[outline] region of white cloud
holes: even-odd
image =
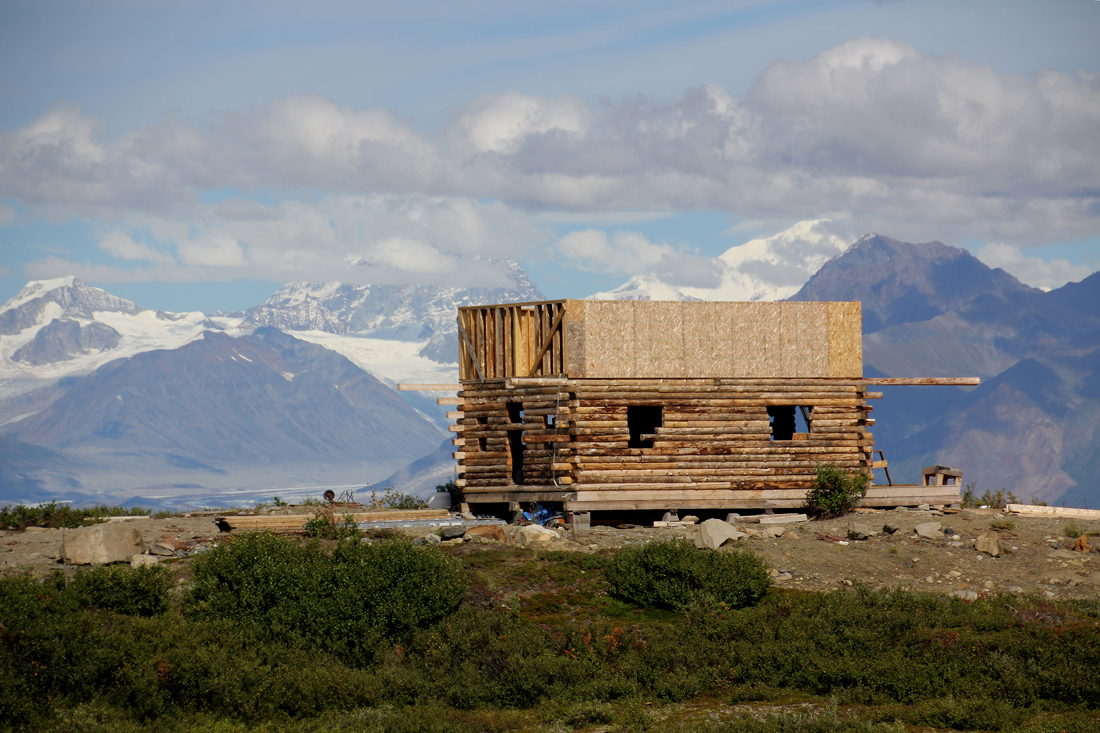
[[[999,267],[1026,284],[1045,290],[1055,289],[1068,283],[1082,280],[1100,268],[1100,261],[1089,264],[1073,264],[1066,260],[1057,259],[1047,260],[1024,255],[1017,248],[1001,243],[989,243],[982,247],[976,255],[980,260],[991,267]]]
[[[550,99],[514,93],[484,98],[468,108],[458,119],[457,126],[461,129],[465,140],[475,153],[514,153],[526,139],[533,136],[555,134],[571,139],[583,138],[588,128],[588,110],[582,102],[565,97]]]
[[[1030,77],[1000,73],[962,58],[925,56],[909,45],[882,39],[858,39],[802,62],[784,61],[771,64],[742,99],[714,86],[698,87],[671,101],[636,97],[590,106],[572,97],[546,98],[512,92],[487,96],[458,111],[451,126],[432,139],[383,109],[351,110],[316,96],[292,97],[260,109],[224,115],[204,129],[172,117],[109,140],[97,120],[72,107],[57,107],[21,129],[0,134],[0,196],[27,206],[31,215],[99,217],[132,239],[108,243],[104,250],[135,263],[174,246],[183,267],[252,268],[262,277],[339,279],[352,256],[386,278],[407,270],[414,263],[378,249],[389,240],[431,247],[445,257],[520,257],[548,238],[539,228],[555,216],[607,219],[609,211],[635,216],[710,209],[759,223],[844,216],[856,235],[873,229],[909,241],[989,241],[1016,248],[1098,236],[1100,218],[1100,75],[1042,70]],[[619,234],[559,242],[559,250],[589,268],[630,275],[662,269],[684,281],[705,282],[714,268],[675,247]],[[809,266],[805,251],[776,261],[746,260],[775,284]],[[284,201],[263,205],[238,199],[213,206],[200,203],[203,191],[279,191]],[[1054,281],[1073,271],[1050,264],[1045,275],[1032,263],[1033,277]],[[302,190],[316,200],[293,202]]]
[[[143,243],[136,242],[126,233],[117,230],[109,233],[99,241],[99,248],[119,259],[130,261],[142,261],[164,263],[174,262],[172,257],[156,250]]]

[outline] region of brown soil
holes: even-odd
[[[1100,547],[1100,522],[996,514],[993,510],[968,510],[957,513],[888,510],[866,512],[839,519],[782,525],[783,537],[748,537],[742,545],[759,553],[774,570],[776,586],[822,591],[859,583],[875,588],[906,588],[945,593],[959,591],[1036,593],[1043,597],[1080,598],[1100,596],[1100,553],[1073,551],[1074,539],[1065,536],[1065,528],[1074,525],[1089,534],[1089,544]],[[39,574],[62,568],[59,558],[64,529],[32,529],[0,532],[0,572],[27,568]],[[683,527],[621,529],[597,526],[573,535],[566,530],[562,539],[538,545],[542,548],[591,552],[611,550],[628,544],[694,536],[695,529]],[[225,541],[230,535],[219,531],[211,516],[134,520],[148,545],[162,534],[169,534],[193,547]],[[999,559],[973,550],[973,542],[982,532],[1011,521],[1013,528],[996,530],[1006,551]],[[937,521],[953,530],[958,539],[930,540],[917,538],[912,529],[919,523]],[[879,533],[866,540],[848,540],[848,527],[856,521]],[[893,534],[882,533],[884,523],[895,519],[900,530]],[[767,531],[765,525],[743,524],[740,529],[756,532]],[[422,536],[432,530],[421,528],[408,533]],[[519,528],[507,527],[510,543]],[[476,549],[467,542],[463,553]]]

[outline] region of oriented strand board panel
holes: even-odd
[[[863,377],[862,357],[861,302],[828,302],[829,377]]]
[[[564,324],[567,375],[576,378],[772,377],[862,377],[860,303],[791,302],[597,301],[566,301]]]

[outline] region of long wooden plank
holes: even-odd
[[[981,384],[980,377],[936,378],[867,378],[863,380],[866,385],[877,386],[895,385],[900,386],[977,386]]]
[[[1005,506],[1005,510],[1014,513],[1033,516],[1045,516],[1100,519],[1100,510],[1094,510],[1079,508],[1038,506],[1015,504],[1009,504]],[[924,488],[934,488],[932,487],[920,487]]]

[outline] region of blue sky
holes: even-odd
[[[806,2],[366,2],[7,2],[0,10],[0,302],[30,279],[73,274],[153,309],[227,310],[255,305],[288,279],[331,279],[364,282],[490,282],[497,274],[478,257],[517,258],[549,297],[579,297],[645,273],[661,279],[677,258],[696,262],[805,220],[827,218],[850,239],[872,230],[909,241],[939,240],[965,248],[1035,286],[1056,287],[1100,267],[1100,1],[940,2],[933,0]],[[601,257],[559,244],[569,233],[592,231],[628,236]],[[631,256],[635,242],[661,259]]]

